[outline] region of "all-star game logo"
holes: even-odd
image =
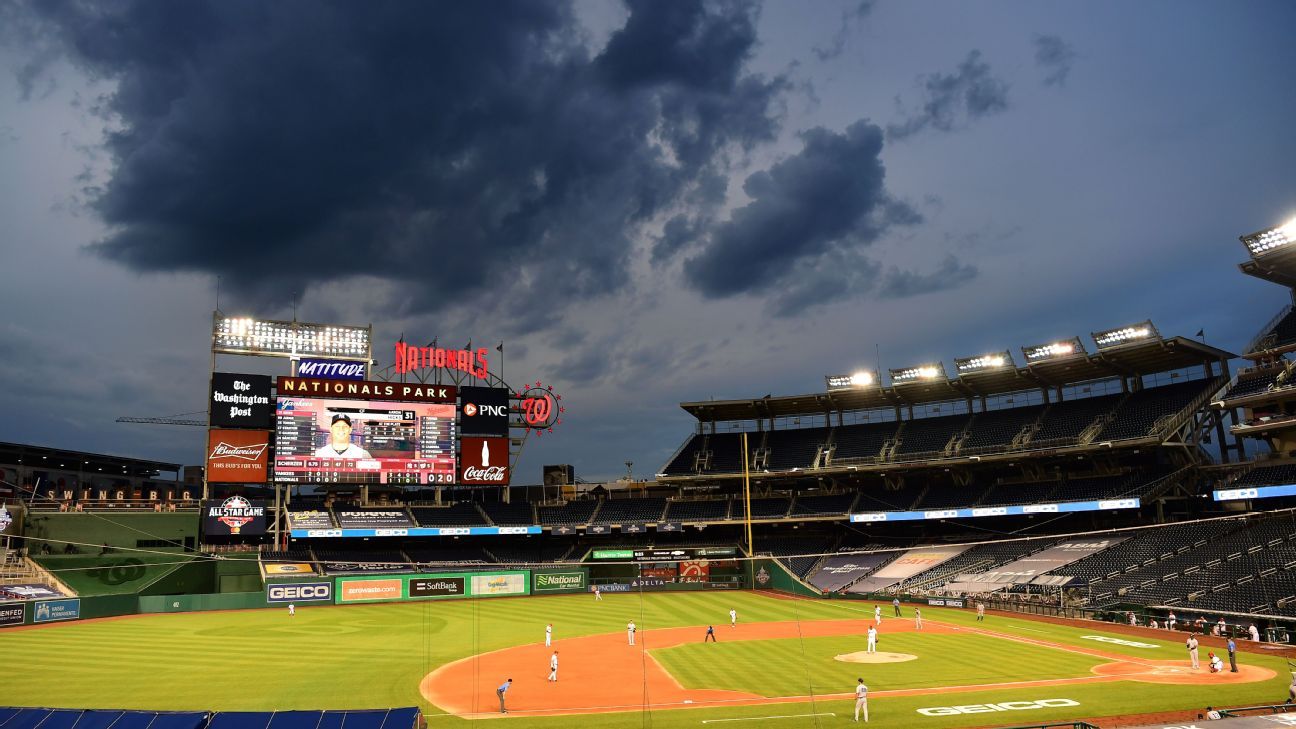
[[[229,527],[231,535],[238,535],[243,527],[258,518],[264,516],[264,507],[254,506],[244,498],[240,496],[231,496],[226,499],[218,506],[209,508],[208,517],[215,519]]]
[[[554,392],[552,385],[545,385],[538,379],[534,385],[529,386],[524,390],[515,394],[519,401],[518,408],[527,431],[540,436],[546,432],[552,433],[554,427],[562,424],[562,416],[566,411],[561,395]]]
[[[763,586],[770,582],[771,576],[764,567],[761,567],[755,577],[757,583]]]

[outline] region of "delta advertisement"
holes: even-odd
[[[531,573],[527,570],[491,573],[446,573],[387,576],[336,577],[333,601],[340,604],[405,600],[447,599],[469,597],[489,597],[531,594]]]

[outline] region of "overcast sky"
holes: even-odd
[[[1209,343],[1237,352],[1287,300],[1283,289],[1239,274],[1239,236],[1296,216],[1296,94],[1291,94],[1296,6],[1289,2],[698,2],[686,0],[543,2],[69,2],[0,0],[0,304],[0,440],[199,464],[204,443],[201,429],[114,424],[117,415],[160,416],[204,410],[212,308],[240,315],[346,323],[373,324],[380,363],[389,364],[394,339],[505,345],[505,379],[553,384],[569,408],[563,427],[527,445],[515,482],[537,482],[542,463],[572,463],[586,480],[657,472],[693,428],[680,401],[818,392],[825,376],[881,361],[884,368],[1005,349],[1151,318],[1164,334],[1190,336],[1204,328]],[[266,371],[267,362],[223,357],[223,371]]]

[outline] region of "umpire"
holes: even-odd
[[[1236,645],[1233,637],[1230,636],[1227,643],[1227,649],[1231,670],[1231,672],[1238,672],[1236,657]]]

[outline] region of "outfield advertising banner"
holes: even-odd
[[[266,577],[279,577],[309,575],[314,573],[312,565],[305,563],[264,563],[263,566]]]
[[[22,604],[8,604],[4,605],[0,605],[0,627],[18,625],[22,625],[24,621],[25,606]]]
[[[528,575],[524,572],[506,574],[499,574],[473,575],[471,581],[471,595],[478,596],[529,595]]]
[[[333,598],[333,586],[331,582],[312,582],[308,583],[281,583],[266,585],[266,601],[272,603],[321,602],[331,602]]]
[[[346,603],[376,601],[389,601],[403,599],[403,581],[398,578],[381,578],[379,579],[338,579],[335,602],[340,603]]]
[[[1065,502],[987,507],[940,509],[940,510],[876,512],[849,514],[849,520],[854,523],[867,523],[924,520],[941,520],[1031,514],[1072,513],[1077,512],[1102,511],[1140,508],[1141,502],[1139,498],[1125,498],[1108,500]]]
[[[584,591],[587,585],[587,574],[583,571],[572,571],[568,572],[533,572],[533,592],[547,592]]]
[[[959,555],[969,547],[963,546],[929,547],[911,549],[889,564],[883,567],[874,574],[851,586],[848,591],[852,593],[866,593],[879,591],[941,564]]]
[[[446,598],[463,597],[467,595],[466,582],[465,578],[461,576],[438,576],[424,577],[420,576],[408,578],[408,598]]]
[[[80,599],[67,599],[65,600],[53,600],[36,603],[33,612],[33,622],[38,623],[71,620],[80,618]]]

